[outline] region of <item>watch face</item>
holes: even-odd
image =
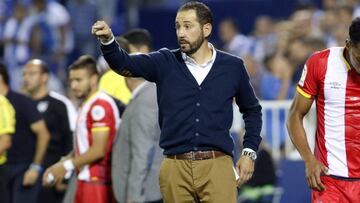
[[[243,153],[242,154],[249,157],[254,161],[255,161],[257,157],[256,152],[243,151]]]

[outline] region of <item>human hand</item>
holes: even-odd
[[[52,186],[56,184],[61,183],[66,173],[66,171],[64,167],[61,162],[58,162],[50,167],[46,170],[43,176],[43,181],[42,181],[44,186]]]
[[[254,171],[255,163],[250,157],[245,155],[241,155],[236,165],[236,168],[239,175],[239,180],[238,178],[237,183],[238,187],[247,182],[252,176]]]
[[[329,175],[328,170],[328,168],[326,167],[314,157],[312,157],[309,161],[305,161],[306,175],[307,182],[309,187],[319,191],[322,191],[326,189],[324,184],[321,181],[320,177],[321,173],[326,174],[324,175]]]
[[[67,188],[67,184],[66,184],[62,182],[58,182],[55,184],[55,188],[57,192],[65,192]]]
[[[94,23],[91,30],[91,33],[99,39],[102,43],[106,43],[110,41],[113,37],[113,34],[108,24],[104,21],[98,21]]]
[[[37,179],[39,175],[39,172],[37,170],[33,169],[31,169],[29,168],[25,173],[23,179],[23,186],[31,186],[35,184]]]

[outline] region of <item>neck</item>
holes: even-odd
[[[205,40],[199,49],[194,53],[188,56],[195,60],[198,64],[203,64],[211,59],[213,52],[212,54],[212,49],[208,46],[208,42],[209,41]]]
[[[132,92],[145,81],[142,80],[132,79],[132,81],[128,83],[128,87],[131,92]]]
[[[95,94],[98,90],[98,88],[97,87],[93,87],[92,89],[91,87],[89,94],[87,95],[86,100],[87,100]]]
[[[2,95],[6,95],[8,93],[9,89],[10,88],[6,85],[2,84],[0,84],[0,94]]]
[[[48,93],[48,89],[44,86],[42,86],[38,89],[39,90],[31,94],[32,99],[37,100],[44,98]]]

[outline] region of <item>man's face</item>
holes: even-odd
[[[226,43],[228,43],[234,38],[237,33],[237,32],[231,24],[231,23],[227,21],[224,21],[219,24],[219,36],[222,41]]]
[[[42,72],[41,68],[39,64],[29,63],[24,66],[23,77],[23,86],[26,91],[32,95],[33,94],[37,92],[41,86],[41,85],[45,85],[47,81],[46,76],[47,78],[47,73]]]
[[[92,76],[90,76],[89,72],[85,69],[78,69],[74,70],[70,70],[69,74],[69,78],[70,86],[71,90],[73,91],[75,96],[79,99],[84,99],[88,97],[91,91]]]
[[[195,10],[184,10],[186,11],[181,11],[177,13],[176,19],[175,21],[177,40],[180,47],[181,51],[189,55],[193,54],[194,53],[200,48],[204,41],[205,40],[203,28],[198,21],[197,16]]]

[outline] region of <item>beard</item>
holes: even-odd
[[[192,43],[189,42],[183,39],[178,39],[178,43],[180,47],[180,50],[184,53],[188,55],[191,55],[198,51],[198,50],[201,46],[205,40],[205,39],[202,32],[201,33],[198,39],[197,39]],[[190,47],[187,47],[188,46]]]

